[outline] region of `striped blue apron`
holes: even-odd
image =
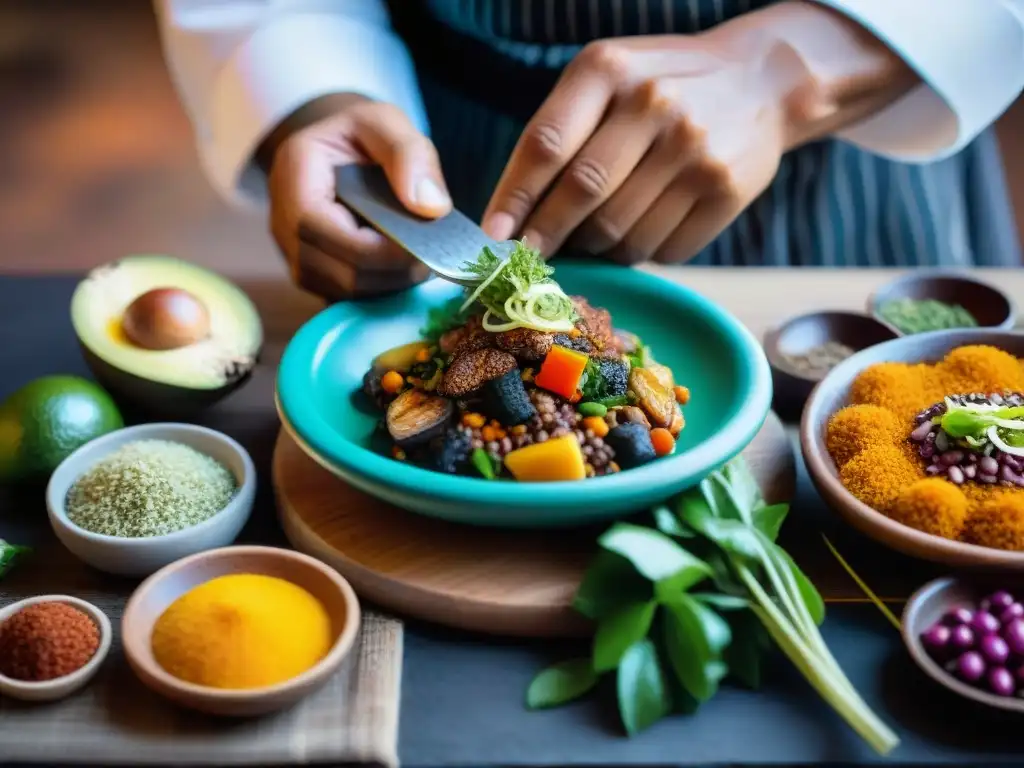
[[[955,157],[925,165],[896,164],[838,140],[818,141],[787,154],[772,185],[726,230],[690,263],[708,265],[821,266],[825,267],[1016,266],[1022,261],[995,135],[989,130]],[[392,0],[392,17],[416,62],[434,138],[456,205],[478,219],[527,120],[544,99],[563,68],[587,41],[614,36],[699,32],[772,0]]]

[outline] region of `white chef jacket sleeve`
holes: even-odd
[[[961,150],[993,122],[1012,104],[1024,87],[1024,0],[815,0],[852,18],[874,34],[916,71],[923,83],[891,105],[837,135],[876,154],[905,162],[929,162],[945,158]]]
[[[201,160],[212,183],[229,201],[258,201],[265,197],[265,179],[253,161],[258,145],[278,123],[301,106],[323,95],[354,92],[399,106],[424,133],[429,130],[413,64],[406,47],[391,28],[384,0],[194,0],[155,0],[165,57],[173,80],[193,125]]]

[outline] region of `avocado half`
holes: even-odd
[[[71,303],[71,319],[83,353],[94,376],[123,404],[149,413],[186,414],[210,406],[241,386],[251,376],[263,344],[263,329],[256,307],[241,289],[218,274],[186,261],[162,255],[140,255],[127,257],[92,270],[76,288]],[[181,323],[168,322],[167,317],[185,318]]]

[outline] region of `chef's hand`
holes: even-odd
[[[911,88],[914,74],[886,47],[844,16],[811,2],[782,2],[740,17],[700,35],[641,36],[597,41],[586,46],[569,65],[555,88],[523,132],[485,213],[484,228],[497,240],[519,235],[549,256],[565,243],[630,264],[653,258],[661,262],[681,261],[698,254],[771,183],[784,151],[873,112]]]
[[[382,166],[398,199],[410,210],[426,217],[444,216],[452,207],[434,146],[399,109],[389,104],[374,102],[357,95],[345,94],[320,99],[291,117],[264,143],[257,157],[269,172],[270,224],[273,237],[287,258],[295,284],[330,301],[382,294],[405,288],[427,278],[428,270],[371,227],[359,226],[353,213],[335,200],[335,167],[353,163],[372,163]]]

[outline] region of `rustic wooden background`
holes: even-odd
[[[0,268],[7,273],[76,270],[131,252],[169,252],[233,273],[264,277],[285,275],[261,218],[228,209],[205,183],[196,161],[189,130],[163,66],[150,3],[145,0],[0,0]],[[1007,113],[999,127],[1019,220],[1024,231],[1024,101]]]

